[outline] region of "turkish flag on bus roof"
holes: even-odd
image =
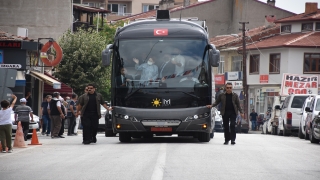
[[[154,29],[154,36],[167,36],[168,34],[168,29]]]

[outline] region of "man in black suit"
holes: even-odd
[[[172,63],[171,59],[172,59],[171,55],[167,54],[165,54],[162,59],[161,64],[159,67],[159,78],[163,80],[165,79],[162,79],[166,76],[168,76],[174,74],[175,69],[175,65]]]
[[[133,79],[133,77],[129,75],[127,75],[127,71],[126,68],[121,68],[121,75],[116,77],[116,81],[117,87],[127,87],[129,82],[131,82]]]

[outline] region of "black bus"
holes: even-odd
[[[220,59],[220,52],[216,50],[215,46],[210,44],[208,35],[204,21],[196,21],[179,19],[175,20],[169,18],[169,11],[163,10],[157,10],[157,19],[136,21],[117,29],[113,44],[109,44],[102,54],[103,65],[108,66],[111,64],[112,68],[111,95],[111,102],[114,109],[112,112],[112,125],[113,133],[119,133],[119,138],[120,142],[129,142],[133,138],[150,138],[156,135],[168,135],[177,134],[180,136],[192,136],[202,142],[209,142],[213,136],[214,118],[211,118],[211,111],[205,106],[212,103],[212,74],[211,67],[218,67]]]

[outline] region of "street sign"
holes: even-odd
[[[20,64],[0,64],[0,68],[7,68],[14,69],[18,69],[22,68],[22,65]]]

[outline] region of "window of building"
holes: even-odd
[[[224,60],[224,56],[220,56],[220,61],[218,69],[218,73],[221,74],[225,73],[224,72],[224,65],[225,61]]]
[[[100,3],[87,2],[85,3],[82,4],[92,7],[100,8],[98,7],[100,7]]]
[[[303,23],[302,26],[302,31],[312,31],[313,29],[313,23]]]
[[[316,31],[320,31],[320,23],[316,23],[316,28],[315,29]]]
[[[280,56],[281,58],[280,54],[272,54],[270,55],[269,68],[269,73],[276,74],[280,73]]]
[[[250,62],[249,69],[249,73],[254,74],[259,74],[259,67],[260,55],[250,55]]]
[[[231,71],[242,71],[242,58],[244,57],[240,56],[232,56],[232,62]]]
[[[281,26],[281,32],[282,32],[286,33],[284,32],[289,33],[291,32],[291,25],[285,25]]]
[[[118,10],[119,4],[108,4],[108,10],[110,10],[112,12],[116,12],[117,14]]]
[[[146,12],[152,10],[160,8],[159,7],[159,5],[143,5],[143,12]]]
[[[305,53],[304,56],[304,73],[318,73],[319,75],[320,71],[320,53]]]

